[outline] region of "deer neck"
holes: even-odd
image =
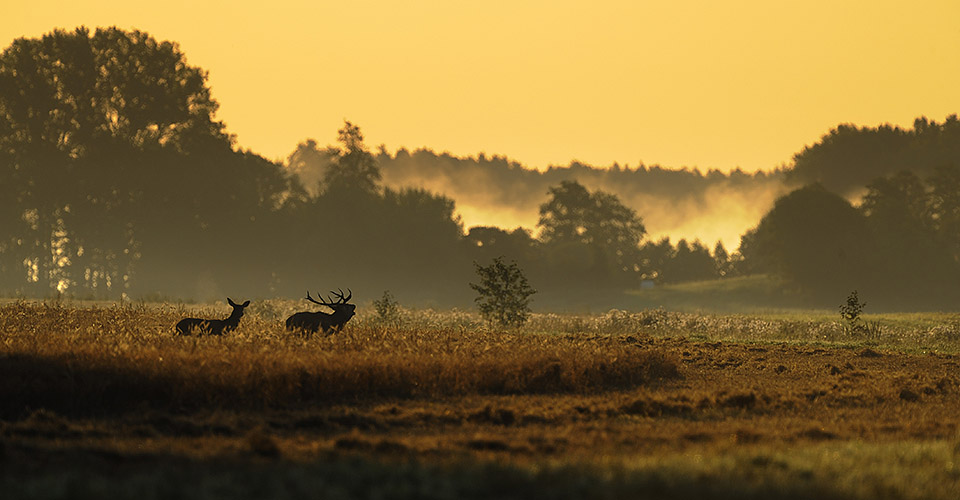
[[[243,315],[243,311],[236,308],[224,322],[232,324],[238,323],[240,319]]]

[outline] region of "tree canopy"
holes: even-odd
[[[221,211],[275,203],[283,178],[277,166],[236,153],[222,123],[213,118],[218,105],[209,92],[204,71],[189,65],[175,43],[158,42],[145,33],[114,28],[91,31],[81,28],[71,32],[57,30],[39,39],[18,39],[0,55],[0,149],[4,152],[2,168],[19,193],[9,202],[11,213],[20,215],[6,239],[4,268],[16,278],[17,260],[25,262],[26,280],[35,287],[62,290],[74,284],[109,290],[128,288],[134,267],[148,254],[165,247],[169,236],[151,242],[146,233],[159,234],[150,226],[182,224],[180,235],[207,228],[217,221],[208,220],[203,205],[219,206]],[[209,189],[208,180],[226,174],[242,179],[234,189]],[[257,197],[257,203],[244,203],[243,193]],[[246,167],[223,170],[232,161]]]
[[[764,272],[778,275],[802,289],[829,294],[855,288],[857,283],[866,273],[871,246],[865,217],[845,199],[828,191],[820,185],[815,184],[797,190],[779,199],[773,208],[760,222],[757,227],[744,235],[740,247],[749,272]]]
[[[800,184],[819,183],[828,189],[842,195],[851,194],[875,179],[907,170],[924,177],[930,174],[938,167],[960,165],[960,121],[956,114],[948,116],[942,124],[923,117],[915,119],[913,129],[904,129],[887,125],[876,127],[859,127],[851,125],[840,125],[821,138],[817,143],[806,147],[794,156],[794,166],[786,172],[788,181]]]
[[[341,145],[323,179],[323,187],[327,193],[343,193],[349,195],[373,194],[378,191],[381,174],[375,158],[363,143],[363,136],[358,126],[346,120],[344,126],[338,132],[338,140]]]
[[[641,218],[631,209],[622,204],[616,196],[600,191],[591,193],[577,181],[564,181],[549,190],[549,200],[540,206],[540,219],[538,225],[541,229],[540,239],[552,257],[570,267],[582,267],[581,271],[604,280],[626,274],[638,275],[640,271],[639,262],[639,244],[646,231]]]

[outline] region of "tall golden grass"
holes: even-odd
[[[289,496],[291,484],[316,496],[423,498],[515,497],[614,498],[654,495],[699,498],[956,498],[958,457],[956,352],[960,352],[960,316],[948,314],[870,316],[882,326],[877,336],[854,336],[833,312],[751,315],[707,315],[656,310],[585,315],[536,314],[522,329],[498,330],[468,311],[406,311],[385,323],[365,308],[340,334],[301,339],[282,330],[283,317],[297,309],[295,302],[254,301],[236,331],[221,337],[176,337],[172,327],[182,316],[224,317],[228,306],[72,304],[15,302],[0,306],[0,492],[30,498],[155,496],[158,490],[177,497]]]
[[[0,306],[0,397],[6,401],[4,412],[22,412],[35,407],[81,412],[111,412],[155,407],[164,409],[289,407],[378,398],[434,397],[471,394],[574,393],[627,388],[681,375],[675,357],[643,341],[650,336],[683,336],[713,340],[848,342],[911,349],[960,350],[960,316],[947,314],[878,316],[879,337],[857,339],[832,315],[710,315],[649,310],[634,313],[616,310],[598,315],[535,314],[522,329],[498,329],[485,324],[476,314],[457,310],[441,312],[404,310],[398,321],[382,322],[366,308],[340,334],[301,338],[282,330],[283,319],[298,307],[293,301],[254,301],[237,330],[221,337],[178,337],[172,327],[182,316],[224,317],[228,307],[161,304],[72,305],[19,301]]]
[[[679,375],[677,361],[630,338],[630,342],[614,336],[598,337],[536,334],[522,331],[463,327],[452,312],[444,321],[430,319],[428,314],[407,325],[382,325],[371,319],[357,321],[336,335],[302,338],[283,331],[282,324],[270,315],[245,316],[236,332],[218,337],[183,337],[174,335],[172,325],[185,314],[224,315],[214,310],[185,311],[183,306],[150,306],[68,307],[58,304],[17,302],[0,308],[0,397],[6,401],[5,411],[23,412],[33,408],[48,408],[63,412],[97,413],[158,408],[177,410],[292,407],[376,398],[432,397],[467,394],[500,394],[578,392],[625,388]]]

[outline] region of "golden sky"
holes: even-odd
[[[783,2],[764,0],[693,1],[683,0],[500,1],[348,0],[328,1],[171,0],[162,2],[33,0],[6,4],[0,17],[0,42],[5,48],[15,37],[38,37],[54,28],[115,26],[146,31],[158,39],[178,41],[190,64],[209,70],[209,82],[221,106],[219,115],[240,145],[273,159],[285,158],[299,142],[311,136],[323,144],[333,143],[344,118],[360,125],[370,146],[429,148],[459,155],[502,154],[538,169],[577,160],[596,165],[647,163],[671,167],[769,169],[790,161],[792,155],[839,123],[875,126],[886,122],[909,127],[920,114],[939,121],[960,110],[960,0],[818,0]]]

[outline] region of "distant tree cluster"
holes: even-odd
[[[730,255],[721,242],[717,242],[712,253],[699,239],[689,243],[686,239],[679,240],[675,246],[671,245],[669,238],[665,237],[657,241],[648,241],[641,248],[640,252],[645,272],[644,278],[660,283],[677,283],[693,281],[701,281],[738,276],[739,254]]]
[[[543,172],[528,168],[503,156],[479,154],[475,157],[460,157],[427,149],[409,150],[402,148],[392,155],[382,147],[376,156],[383,172],[384,183],[391,186],[412,185],[422,186],[453,196],[459,201],[488,206],[505,206],[536,210],[542,200],[542,193],[564,181],[573,180],[587,186],[605,191],[631,203],[642,197],[659,202],[663,200],[674,200],[670,210],[688,210],[683,202],[692,201],[694,205],[706,205],[706,195],[713,189],[746,191],[765,190],[782,184],[783,170],[759,171],[749,174],[737,169],[727,173],[714,170],[703,172],[695,168],[671,169],[653,165],[595,167],[575,161],[565,166],[551,166]],[[304,175],[314,175],[311,167],[303,166]],[[324,164],[322,160],[312,164],[321,169]]]
[[[817,183],[799,189],[780,199],[758,226],[743,236],[740,249],[743,256],[742,270],[777,275],[806,292],[837,295],[854,287],[865,290],[891,305],[934,308],[948,306],[960,297],[960,194],[960,162],[937,168],[925,181],[912,172],[904,171],[876,179],[866,186],[867,192],[857,206]]]
[[[681,227],[699,226],[712,228],[712,234],[700,237],[719,238],[734,229],[739,234],[757,221],[769,209],[777,195],[784,192],[782,170],[748,173],[738,170],[727,172],[689,168],[674,169],[651,165],[624,166],[615,163],[608,166],[592,166],[575,161],[563,166],[551,166],[545,170],[531,169],[502,156],[480,154],[473,157],[461,157],[424,149],[412,150],[400,149],[392,154],[381,147],[377,155],[385,187],[417,186],[452,197],[462,209],[498,214],[511,220],[497,225],[512,227],[517,224],[532,228],[538,221],[536,215],[547,191],[566,181],[575,181],[591,190],[598,190],[615,196],[624,204],[642,215],[647,232],[671,234]],[[317,175],[305,168],[303,176]]]
[[[539,238],[534,238],[529,231],[519,228],[509,231],[494,227],[481,226],[470,228],[465,240],[485,259],[506,256],[519,262],[543,288],[563,288],[572,286],[590,289],[609,287],[634,288],[646,281],[663,284],[715,279],[734,275],[738,256],[730,256],[719,241],[713,253],[699,241],[689,242],[682,239],[674,246],[667,237],[656,241],[643,240],[646,232],[642,219],[636,212],[622,204],[616,196],[599,190],[592,192],[576,181],[564,181],[548,191],[548,199],[540,207]]]

